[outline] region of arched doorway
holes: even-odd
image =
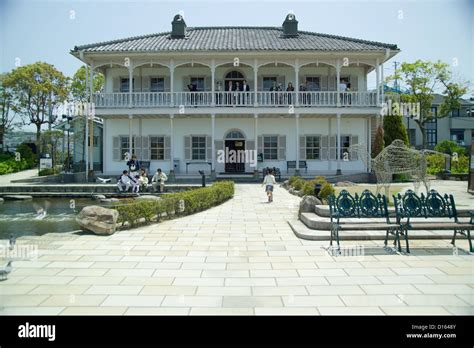
[[[225,152],[225,173],[241,173],[245,172],[245,137],[243,133],[239,130],[231,130],[227,132],[224,138]]]
[[[236,90],[237,85],[238,83],[241,88],[243,83],[245,79],[244,75],[241,72],[234,70],[229,72],[225,75],[224,82],[224,89],[225,91],[229,91],[229,83],[232,83],[232,90]]]

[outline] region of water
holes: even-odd
[[[68,232],[80,229],[75,220],[76,215],[81,211],[84,206],[91,205],[108,205],[105,203],[102,204],[89,198],[76,198],[72,202],[70,198],[34,198],[33,200],[21,201],[6,201],[0,204],[0,239],[8,239],[11,234],[17,237],[28,235],[41,235],[53,232],[55,233]],[[38,214],[39,209],[46,209],[46,215],[43,217]]]

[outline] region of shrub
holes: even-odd
[[[372,147],[372,150],[371,157],[374,158],[384,149],[384,133],[383,128],[382,126],[378,126],[376,132]]]
[[[335,194],[335,190],[333,185],[330,183],[326,182],[325,185],[324,183],[319,194],[319,198],[325,201],[327,201],[329,196]]]
[[[465,148],[461,146],[457,145],[457,143],[453,141],[447,140],[443,140],[434,147],[434,150],[440,152],[451,155],[456,152],[459,155],[464,155],[465,153]]]
[[[232,197],[234,193],[234,183],[230,181],[222,181],[214,183],[212,186],[166,195],[162,200],[151,201],[145,200],[140,201],[130,200],[125,200],[113,206],[119,213],[119,218],[118,222],[123,224],[128,223],[132,226],[137,225],[143,218],[145,223],[150,223],[155,219],[159,221],[165,216],[170,219],[180,215],[189,215],[212,207],[222,203]]]
[[[389,115],[391,116],[384,117],[383,124],[384,142],[385,146],[390,145],[393,141],[398,139],[403,141],[407,145],[409,145],[408,134],[405,126],[403,122],[402,116],[394,115]]]
[[[443,155],[439,154],[431,154],[433,155],[429,155],[426,157],[427,163],[427,173],[430,174],[434,175],[444,171],[445,167],[445,158]]]
[[[305,184],[305,180],[301,178],[299,178],[293,182],[293,185],[292,185],[295,190],[300,191],[303,187]]]
[[[468,156],[464,155],[459,155],[457,161],[451,160],[451,172],[455,174],[468,173],[469,160]]]
[[[294,182],[299,179],[302,179],[298,176],[291,176],[289,179],[289,185],[292,186],[293,186]]]

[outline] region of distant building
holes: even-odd
[[[459,145],[469,148],[474,138],[474,103],[468,100],[462,99],[460,108],[452,111],[449,115],[443,118],[434,118],[432,121],[425,123],[426,129],[426,147],[432,149],[440,142],[444,140],[450,140],[454,141]],[[421,132],[416,122],[404,116],[404,122],[407,127],[410,145],[421,148],[423,144]],[[444,98],[442,95],[436,94],[432,104],[432,111],[434,115],[438,115],[440,106]]]
[[[8,152],[15,152],[17,147],[21,144],[24,143],[35,143],[36,141],[36,133],[34,132],[14,131],[12,132],[7,132],[4,137],[5,151]]]

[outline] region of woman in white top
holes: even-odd
[[[262,186],[265,185],[265,190],[267,194],[268,198],[268,203],[273,202],[273,187],[276,183],[275,177],[274,176],[272,170],[268,170],[268,172],[263,181]]]

